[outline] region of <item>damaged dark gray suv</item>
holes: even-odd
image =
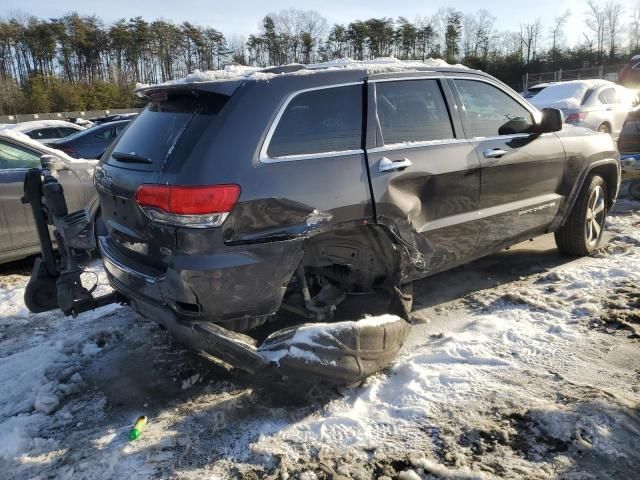
[[[391,362],[407,336],[412,281],[455,266],[544,233],[554,232],[561,252],[584,256],[599,247],[607,213],[617,197],[620,179],[619,155],[610,136],[563,124],[562,113],[552,109],[539,112],[509,88],[489,75],[467,68],[392,65],[290,66],[208,81],[185,81],[147,87],[137,92],[148,99],[148,105],[104,155],[94,175],[105,228],[98,240],[108,278],[116,293],[107,300],[128,303],[135,311],[163,326],[193,348],[232,365],[253,372],[276,364],[293,372],[345,383],[356,381]],[[80,285],[60,289],[65,269],[57,272],[56,306],[71,314],[97,305]],[[72,257],[79,251],[61,221],[55,224]],[[73,261],[66,268],[78,270]]]

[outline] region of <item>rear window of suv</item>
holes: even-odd
[[[362,109],[362,84],[317,89],[300,93],[290,100],[279,120],[267,147],[267,157],[276,158],[298,156],[308,156],[357,150],[361,149]]]
[[[221,94],[192,90],[183,91],[162,91],[152,94],[148,105],[128,126],[111,152],[107,163],[130,169],[161,171],[173,155],[185,158],[204,130],[220,112],[229,97]],[[125,155],[130,158],[122,160]]]

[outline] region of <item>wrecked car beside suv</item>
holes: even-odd
[[[55,225],[66,246],[56,272],[36,264],[31,282],[48,277],[49,296],[40,293],[42,311],[58,307],[70,315],[112,300],[128,304],[143,316],[163,326],[192,348],[252,373],[279,364],[287,373],[341,383],[355,382],[390,363],[408,336],[412,281],[448,269],[541,234],[554,232],[561,252],[584,256],[599,247],[606,214],[616,199],[620,181],[619,155],[610,136],[563,124],[562,113],[549,108],[540,113],[508,87],[487,74],[471,69],[397,62],[365,64],[355,62],[304,67],[291,66],[216,77],[149,86],[138,91],[150,103],[104,155],[94,175],[106,231],[98,240],[107,276],[116,293],[95,300],[79,283],[83,244],[74,240],[82,221],[68,222],[47,188],[55,184],[47,173],[33,172],[30,198],[35,215]],[[27,288],[26,296],[33,296],[45,286]],[[285,321],[275,312],[293,312]]]

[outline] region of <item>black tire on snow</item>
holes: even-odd
[[[569,215],[564,225],[555,232],[555,241],[560,252],[566,255],[579,256],[585,256],[590,254],[600,246],[604,230],[604,222],[607,212],[607,185],[603,178],[598,175],[593,175],[587,178]],[[590,233],[587,217],[590,209],[590,203],[594,198],[594,191],[599,190],[600,195],[604,196],[604,210],[602,213],[602,225],[598,234],[593,236],[590,242],[588,237]]]
[[[373,325],[366,322],[338,322],[333,329],[329,325],[326,332],[318,336],[312,344],[305,341],[295,342],[296,327],[273,333],[260,347],[261,351],[277,351],[283,348],[295,349],[295,354],[286,355],[279,360],[280,372],[290,377],[309,380],[313,378],[315,383],[345,386],[360,382],[370,375],[386,367],[396,358],[410,331],[410,324],[401,318],[381,325]],[[317,361],[310,361],[309,358],[317,358]]]

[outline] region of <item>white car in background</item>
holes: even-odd
[[[67,121],[59,120],[34,120],[2,127],[8,128],[26,135],[35,140],[45,143],[52,140],[63,138],[77,132],[85,129],[84,127]]]
[[[577,80],[550,84],[528,101],[539,109],[546,108],[555,108],[563,111],[566,123],[587,127],[597,131],[611,134],[614,138],[618,138],[628,114],[633,108],[637,100],[636,92],[606,80],[592,79],[594,80]]]

